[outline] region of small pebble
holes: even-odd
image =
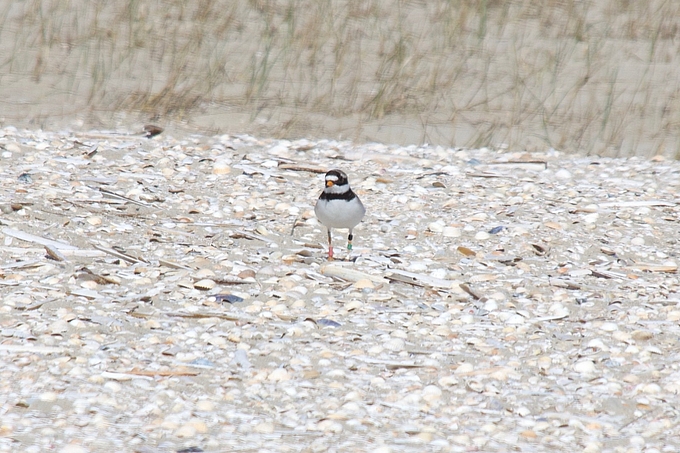
[[[655,335],[651,332],[646,330],[636,330],[631,333],[632,338],[637,341],[646,341],[651,340],[654,336]]]

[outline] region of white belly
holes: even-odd
[[[321,223],[330,228],[341,228],[352,229],[359,224],[365,214],[365,209],[358,196],[349,202],[344,200],[318,200],[315,207],[315,214]]]

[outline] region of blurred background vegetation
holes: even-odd
[[[184,1],[0,0],[0,125],[37,128],[66,128],[135,129],[148,122],[200,133],[249,133],[259,136],[345,139],[401,144],[436,144],[446,146],[506,148],[513,151],[556,149],[584,154],[649,156],[660,154],[675,158],[680,157],[680,1],[674,0],[309,0],[204,0]]]

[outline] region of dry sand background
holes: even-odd
[[[252,133],[258,136],[338,138],[389,143],[542,150],[549,148],[591,154],[652,156],[659,153],[674,158],[680,154],[679,48],[680,3],[672,1],[483,0],[471,1],[306,1],[302,0],[105,2],[49,0],[7,1],[0,2],[0,120],[3,124],[47,128],[133,128],[151,120],[166,127],[213,133]]]

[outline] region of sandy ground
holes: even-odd
[[[662,160],[568,157],[555,152],[516,154],[477,149],[359,145],[348,142],[259,140],[249,136],[172,136],[168,131],[153,139],[102,132],[81,134],[10,129],[0,129],[0,336],[0,450],[30,452],[220,452],[224,451],[529,452],[671,452],[680,449],[678,419],[680,313],[677,276],[679,163]],[[334,234],[337,261],[326,261],[325,232],[312,213],[326,169],[343,168],[368,211],[355,233],[355,248],[349,256],[344,249],[344,233]]]

